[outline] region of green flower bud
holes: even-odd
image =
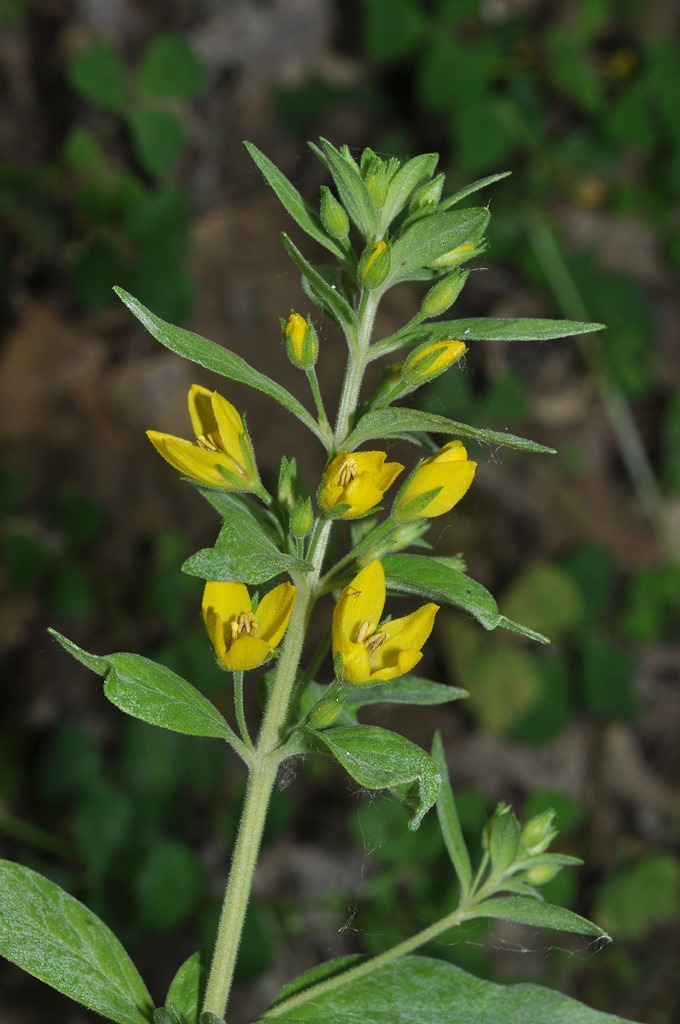
[[[292,509],[296,501],[297,493],[297,466],[295,458],[288,458],[284,456],[281,462],[279,473],[277,493],[277,499],[281,508],[288,511]]]
[[[288,356],[294,366],[305,371],[312,369],[316,362],[318,355],[318,336],[310,318],[306,320],[298,313],[292,312],[284,326],[282,321],[283,334]]]
[[[369,194],[377,210],[380,210],[383,206],[387,197],[389,183],[386,168],[381,161],[379,166],[374,166],[368,173],[365,178],[365,183]]]
[[[358,269],[358,278],[362,287],[368,290],[373,290],[383,284],[389,274],[391,262],[391,251],[386,242],[382,240],[367,247],[361,257]]]
[[[430,181],[424,184],[414,192],[409,204],[409,212],[412,213],[430,206],[435,206],[440,200],[444,185],[445,179],[445,175],[442,172]]]
[[[402,380],[412,387],[417,387],[434,379],[446,370],[463,355],[468,348],[462,341],[452,340],[442,340],[438,341],[427,342],[419,346],[410,353],[402,368]]]
[[[314,518],[313,508],[311,498],[307,497],[306,499],[298,498],[295,502],[289,514],[289,526],[291,534],[298,539],[302,539],[307,536],[313,524]]]
[[[323,699],[312,708],[307,718],[307,722],[310,727],[317,730],[326,728],[332,724],[336,720],[342,709],[344,702],[341,698],[336,696]]]
[[[529,884],[537,886],[545,884],[553,879],[561,870],[561,866],[549,865],[539,865],[529,869],[524,873],[523,877]]]
[[[461,291],[469,275],[469,271],[456,270],[439,281],[429,289],[424,298],[421,307],[421,312],[424,318],[434,318],[447,310],[454,303]]]
[[[551,808],[533,817],[523,827],[520,840],[521,846],[525,854],[531,856],[544,852],[559,832],[553,826],[555,815],[555,810]]]
[[[349,230],[349,220],[346,212],[327,186],[321,186],[320,214],[323,227],[333,238],[341,240],[347,237]]]

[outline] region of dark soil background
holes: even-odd
[[[680,1021],[677,966],[680,949],[680,460],[680,288],[680,98],[673,75],[654,70],[677,57],[678,12],[671,0],[642,5],[504,0],[471,4],[447,30],[477,70],[497,61],[482,84],[468,71],[453,100],[444,94],[459,65],[427,63],[437,36],[427,33],[447,4],[396,3],[384,27],[377,3],[294,0],[174,0],[165,4],[130,0],[3,0],[0,4],[0,209],[3,215],[0,369],[1,530],[0,853],[53,876],[117,928],[159,1002],[178,964],[211,934],[243,783],[237,765],[199,744],[134,728],[105,702],[98,682],[47,637],[50,624],[97,654],[129,649],[165,660],[226,706],[226,698],[197,618],[201,584],[178,573],[184,557],[215,539],[215,514],[162,463],[144,437],[147,427],[187,434],[186,392],[193,381],[219,387],[247,417],[262,475],[273,484],[281,455],[296,455],[313,490],[323,457],[286,413],[255,392],[214,380],[159,347],[109,295],[111,285],[132,280],[126,259],[146,254],[136,293],[159,313],[229,347],[309,400],[281,345],[278,318],[309,307],[277,237],[283,228],[302,241],[241,145],[248,138],[275,161],[313,205],[326,178],[304,140],[318,137],[400,155],[440,151],[451,189],[509,167],[515,174],[479,195],[493,214],[492,244],[456,305],[456,316],[543,316],[606,321],[610,334],[549,343],[476,343],[455,383],[437,384],[425,399],[433,410],[533,438],[559,450],[555,457],[475,449],[480,471],[468,497],[429,537],[442,554],[464,553],[470,573],[499,597],[502,610],[556,638],[547,654],[442,613],[428,657],[430,675],[471,689],[471,705],[371,715],[428,747],[434,727],[443,730],[454,789],[460,788],[471,835],[482,813],[503,798],[523,814],[553,798],[566,834],[561,848],[585,858],[585,868],[550,895],[612,930],[610,950],[505,924],[435,949],[488,977],[549,983],[603,1010],[653,1024]],[[337,769],[310,766],[279,793],[257,883],[232,1020],[251,1021],[287,979],[329,956],[378,948],[431,920],[453,885],[432,832],[392,839],[393,811],[355,792]],[[204,66],[204,85],[194,97],[171,101],[187,142],[175,165],[154,174],[140,157],[122,114],[88,101],[73,85],[71,62],[95,39],[107,41],[131,77],[149,44],[165,31],[183,35]],[[4,1024],[80,1024],[95,1018],[3,962],[0,966],[0,1018]],[[101,174],[127,174],[151,199],[172,193],[170,217],[139,229],[82,196]],[[331,403],[344,357],[331,327],[321,325],[319,377]],[[421,292],[402,286],[387,297],[378,330],[387,333],[410,317]],[[63,155],[75,128],[90,132],[105,153],[105,172]],[[524,134],[507,113],[541,107]],[[112,246],[122,262],[108,274],[101,245]],[[479,122],[478,135],[462,126],[466,103]],[[584,94],[589,75],[600,85],[595,101]],[[642,82],[648,107],[634,106]]]

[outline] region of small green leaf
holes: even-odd
[[[320,139],[321,145],[327,166],[337,187],[341,203],[366,242],[374,241],[378,222],[378,215],[367,188],[356,166],[349,163],[333,145],[325,139]]]
[[[467,697],[467,691],[461,688],[445,685],[414,676],[404,676],[384,684],[379,684],[367,687],[346,686],[342,692],[343,699],[357,707],[380,703],[394,703],[427,706],[438,705]]]
[[[451,568],[434,557],[420,555],[394,554],[385,556],[382,561],[386,576],[386,586],[388,590],[420,596],[432,601],[451,604],[467,611],[488,631],[500,626],[546,644],[549,639],[508,619],[499,613],[495,600],[483,586],[456,569]]]
[[[474,906],[473,915],[511,921],[537,927],[542,927],[595,937],[606,942],[611,941],[610,936],[600,927],[577,914],[562,907],[543,902],[542,900],[519,896],[494,897]]]
[[[105,679],[104,692],[108,699],[122,711],[147,723],[188,735],[202,736],[232,740],[235,736],[229,725],[211,702],[186,681],[167,668],[139,655],[128,653],[122,653],[101,657],[86,652],[55,630],[48,630],[72,656]]]
[[[498,815],[493,823],[489,840],[489,850],[493,874],[500,875],[509,868],[515,861],[519,850],[520,830],[519,822],[513,812],[505,805],[504,811]]]
[[[393,244],[391,255],[391,269],[385,287],[407,279],[415,272],[457,247],[481,236],[489,220],[489,212],[484,208],[473,208],[468,210],[439,212],[421,218],[411,225]]]
[[[290,554],[281,551],[263,531],[253,516],[246,510],[234,506],[231,515],[224,522],[214,547],[203,549],[189,558],[182,567],[184,572],[207,580],[220,581],[233,581],[255,584],[263,583],[284,572],[291,573],[307,572],[312,565]]]
[[[442,782],[436,805],[438,818],[443,838],[453,866],[460,883],[462,899],[469,893],[472,882],[472,869],[466,844],[463,835],[452,789],[450,783],[443,745],[440,732],[436,731],[433,739],[432,756],[441,774]]]
[[[116,53],[105,41],[97,40],[75,57],[68,66],[67,72],[69,80],[74,89],[85,99],[106,109],[118,111],[124,106],[126,88],[124,66]]]
[[[505,985],[483,980],[448,962],[421,956],[406,956],[342,985],[343,963],[336,975],[338,984],[333,987],[331,970],[336,962],[326,965],[330,977],[319,993],[315,994],[313,973],[309,972],[296,981],[297,993],[290,998],[288,1010],[284,1000],[274,1005],[261,1019],[261,1024],[275,1019],[283,1024],[355,1024],[360,1021],[368,1024],[501,1024],[631,1024],[622,1018],[595,1010],[559,992],[528,983]]]
[[[428,341],[443,338],[449,338],[466,342],[474,340],[501,341],[546,341],[605,330],[605,325],[598,323],[590,323],[565,320],[553,320],[534,318],[481,318],[441,321],[422,327],[407,335],[407,343]]]
[[[246,141],[244,145],[263,176],[289,214],[302,230],[329,251],[341,261],[345,260],[346,254],[339,244],[325,233],[319,217],[310,205],[305,202],[298,191],[276,166],[273,162],[251,143]]]
[[[509,176],[512,172],[508,171],[491,175],[476,181],[462,188],[455,193],[441,201],[438,207],[440,211],[447,210],[461,201],[469,195],[493,184]]]
[[[287,234],[282,233],[281,238],[285,249],[290,257],[302,274],[305,281],[314,293],[318,294],[324,309],[338,324],[345,332],[354,334],[358,323],[356,315],[350,305],[340,292],[323,277],[301,254]]]
[[[143,108],[131,111],[128,120],[137,157],[146,171],[157,177],[161,177],[169,172],[176,164],[185,146],[185,137],[182,123],[175,115],[167,111]]]
[[[197,1024],[197,1020],[201,1002],[204,979],[204,966],[202,954],[198,951],[193,954],[181,965],[171,983],[165,1000],[166,1006],[171,1006],[181,1012],[186,1019],[188,1024]]]
[[[114,291],[140,322],[156,340],[175,353],[212,371],[228,378],[256,389],[273,398],[304,423],[317,437],[321,437],[317,423],[300,402],[278,383],[255,369],[241,357],[217,344],[192,332],[168,323],[156,316],[134,297],[117,286]]]
[[[439,156],[434,153],[420,155],[405,162],[394,175],[389,184],[385,202],[380,212],[380,221],[377,233],[382,237],[392,221],[405,207],[415,189],[429,180],[435,171]]]
[[[137,78],[137,89],[140,95],[157,97],[190,98],[199,95],[206,86],[206,74],[205,67],[191,48],[185,36],[178,33],[164,33],[153,40],[144,54]]]
[[[363,726],[330,728],[319,732],[309,731],[321,744],[325,745],[355,781],[369,789],[388,789],[397,794],[412,812],[408,827],[416,830],[425,813],[435,804],[441,780],[437,767],[425,751],[400,735],[381,727]]]
[[[369,412],[365,414],[343,444],[345,450],[352,451],[367,441],[377,438],[398,437],[408,440],[413,440],[409,435],[415,432],[429,432],[456,435],[492,445],[501,445],[532,452],[546,454],[554,454],[555,450],[537,443],[511,434],[476,428],[438,415],[404,407],[390,407]]]
[[[82,904],[55,884],[27,867],[0,860],[0,954],[35,977],[95,1012],[118,1024],[149,1024],[152,1010],[151,999],[139,974],[119,941],[105,924]]]

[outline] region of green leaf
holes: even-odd
[[[189,558],[182,567],[184,572],[207,580],[220,581],[236,581],[251,584],[263,583],[282,573],[297,573],[309,571],[311,564],[279,550],[275,543],[265,534],[255,518],[245,509],[234,506],[231,514],[224,522],[214,547],[201,550]]]
[[[544,454],[554,454],[555,450],[532,441],[507,433],[477,428],[439,415],[403,407],[391,407],[368,412],[363,416],[343,444],[343,449],[351,452],[365,442],[375,438],[398,437],[407,440],[411,440],[410,434],[421,431],[445,434],[452,434],[492,445],[503,445],[521,450]]]
[[[390,682],[366,687],[346,686],[342,693],[342,699],[358,707],[371,704],[384,703],[410,704],[424,706],[438,705],[467,697],[467,691],[461,688],[445,685],[414,676],[402,676]]]
[[[405,162],[394,175],[389,184],[385,202],[380,211],[380,219],[378,234],[382,236],[389,226],[391,222],[404,208],[415,190],[431,178],[434,173],[439,157],[437,153],[430,153],[417,156]]]
[[[130,112],[128,119],[136,154],[144,169],[156,177],[161,177],[169,172],[176,164],[185,146],[185,137],[182,123],[174,114],[167,111],[151,109],[137,109]]]
[[[590,323],[565,320],[554,320],[534,318],[480,318],[478,319],[463,319],[437,322],[417,330],[407,338],[408,343],[448,338],[465,341],[477,340],[498,341],[541,341],[557,339],[605,330],[606,326],[599,323]]]
[[[330,728],[319,732],[307,730],[329,750],[355,781],[369,789],[387,789],[396,793],[413,813],[408,827],[416,830],[426,812],[435,803],[441,780],[437,767],[425,751],[400,735],[379,727],[363,726]]]
[[[148,723],[187,735],[203,736],[231,740],[235,737],[229,725],[211,702],[186,681],[167,668],[137,654],[120,653],[102,657],[90,654],[51,628],[49,631],[72,656],[105,679],[104,692],[108,699],[123,712]]]
[[[629,1024],[621,1018],[594,1010],[558,992],[528,983],[505,985],[479,979],[451,963],[420,956],[406,956],[386,966],[316,996],[312,987],[304,1001],[304,991],[295,996],[288,1010],[284,1001],[260,1018],[262,1023],[275,1019],[284,1024],[300,1024],[307,1022],[333,1024],[444,1024],[551,1024]],[[308,975],[299,980],[301,988]]]
[[[450,783],[443,745],[440,732],[436,731],[433,739],[432,756],[441,774],[442,783],[436,806],[439,823],[447,850],[461,887],[461,895],[463,899],[470,890],[472,882],[472,869],[466,844],[463,835],[452,789]]]
[[[326,163],[336,185],[341,203],[366,242],[373,241],[376,235],[378,220],[378,215],[368,190],[355,165],[348,162],[330,142],[322,138],[320,141]]]
[[[469,195],[509,176],[512,172],[508,171],[491,175],[476,181],[462,188],[455,193],[441,201],[438,208],[441,211],[447,210],[461,201]]]
[[[400,281],[408,279],[414,271],[418,271],[440,256],[469,241],[481,237],[489,219],[489,212],[484,208],[473,208],[468,210],[458,211],[437,212],[416,221],[393,243],[391,257],[391,270],[383,289]]]
[[[286,233],[282,233],[281,238],[285,249],[311,288],[313,292],[317,293],[322,301],[324,310],[335,319],[339,326],[347,333],[356,331],[358,323],[356,315],[347,300],[305,259]]]
[[[242,358],[229,350],[192,332],[168,323],[156,316],[134,297],[117,286],[114,290],[118,296],[154,338],[170,350],[183,357],[227,378],[254,388],[273,398],[304,423],[317,437],[321,436],[316,422],[302,404],[277,382],[256,370]]]
[[[137,78],[137,90],[140,95],[156,97],[189,98],[199,95],[206,86],[206,74],[205,67],[191,48],[184,35],[177,33],[164,33],[153,40],[144,54]]]
[[[611,941],[610,936],[600,927],[577,914],[562,907],[546,903],[541,900],[518,896],[494,897],[474,906],[473,916],[489,917],[533,926],[553,929],[595,937],[606,942]]]
[[[345,260],[346,254],[340,245],[325,233],[319,217],[310,205],[305,202],[298,191],[269,158],[251,143],[246,141],[244,145],[263,176],[293,220],[311,237],[329,251],[341,261]]]
[[[171,983],[165,1000],[166,1006],[171,1006],[181,1012],[189,1024],[197,1024],[198,1013],[200,1008],[204,978],[204,969],[203,958],[199,950],[193,954],[181,965]]]
[[[102,40],[96,40],[90,46],[75,57],[68,66],[67,73],[71,85],[83,98],[108,110],[120,111],[125,103],[125,72],[122,62],[114,50]]]
[[[492,871],[495,875],[499,875],[506,871],[515,861],[519,850],[520,832],[520,825],[515,815],[508,806],[504,805],[501,812],[496,816],[491,829],[491,834],[489,838],[489,850]]]
[[[383,557],[382,562],[386,577],[386,586],[388,590],[419,596],[435,602],[451,604],[468,612],[488,631],[500,626],[543,643],[550,643],[547,638],[508,619],[499,613],[495,600],[483,586],[456,569],[451,568],[435,558],[429,556],[405,554],[394,554]]]
[[[55,884],[28,868],[6,861],[0,861],[0,954],[30,974],[90,1009],[119,1024],[149,1024],[152,1011],[151,998],[133,963],[118,940],[106,925],[82,904]]]

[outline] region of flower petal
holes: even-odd
[[[344,588],[336,605],[333,618],[333,648],[335,653],[347,648],[348,643],[356,643],[358,632],[364,622],[378,624],[385,604],[385,579],[384,570],[380,561],[376,559],[358,573],[349,585]]]
[[[231,671],[246,671],[256,668],[269,658],[272,653],[271,646],[264,640],[253,636],[243,635],[236,638],[227,651],[223,662],[226,668]]]
[[[392,620],[380,626],[380,631],[385,634],[385,640],[382,646],[375,653],[385,653],[392,648],[403,650],[415,649],[420,650],[432,632],[435,616],[440,607],[432,602],[422,606],[412,613],[406,616]]]
[[[204,450],[194,443],[171,435],[150,430],[146,432],[149,439],[161,456],[176,469],[183,474],[200,482],[216,486],[229,487],[229,483],[217,468],[220,464],[233,473],[235,468],[231,459],[225,455]]]
[[[347,682],[353,685],[365,685],[370,684],[372,674],[369,654],[364,644],[352,643],[342,655],[344,677]]]
[[[215,432],[218,428],[212,405],[212,391],[200,385],[195,384],[190,387],[188,396],[189,411],[192,425],[196,438]]]
[[[385,663],[371,673],[370,682],[375,683],[383,681],[388,681],[410,672],[421,659],[423,654],[416,650],[401,650],[403,651],[392,652],[393,656],[388,659]],[[380,654],[381,648],[376,653]]]
[[[205,586],[202,601],[202,611],[205,622],[208,609],[212,609],[214,613],[225,625],[229,625],[232,620],[242,613],[251,612],[251,600],[246,585],[240,582],[230,582],[208,581]]]
[[[233,405],[216,391],[212,395],[212,409],[222,444],[225,450],[239,466],[243,468],[243,456],[241,448],[240,438],[245,432],[244,424],[239,414]]]
[[[296,596],[296,588],[288,581],[272,589],[263,597],[258,606],[255,614],[259,627],[258,636],[267,642],[271,648],[275,648],[279,645],[287,627],[291,616]]]

